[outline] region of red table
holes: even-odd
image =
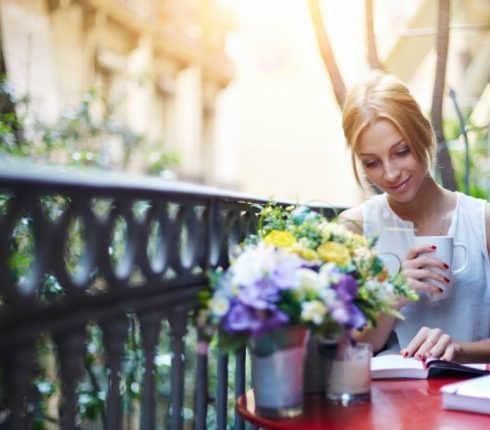
[[[443,409],[439,388],[443,385],[459,381],[451,379],[430,379],[428,380],[380,380],[372,382],[372,397],[370,402],[346,407],[329,403],[322,395],[305,394],[304,403],[304,411],[302,415],[292,418],[265,418],[255,414],[254,397],[253,390],[248,391],[238,399],[236,407],[239,414],[248,421],[265,429],[312,430],[368,430],[372,429],[381,430],[426,430],[445,430],[490,429],[490,415],[470,413]]]

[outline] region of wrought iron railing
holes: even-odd
[[[58,418],[50,418],[63,429],[84,428],[80,421],[80,382],[88,377],[94,390],[106,390],[99,428],[181,429],[191,427],[198,429],[208,428],[210,403],[216,411],[215,426],[220,429],[230,428],[243,429],[245,424],[238,415],[229,417],[228,384],[229,360],[235,364],[235,397],[246,390],[246,355],[244,350],[231,360],[228,356],[217,354],[216,400],[210,393],[208,373],[212,370],[205,355],[197,355],[193,370],[186,367],[186,340],[195,333],[189,331],[189,314],[195,305],[198,292],[206,286],[208,269],[227,265],[230,245],[241,241],[247,233],[256,230],[256,212],[251,203],[263,204],[267,200],[197,185],[163,181],[157,178],[139,177],[0,162],[0,394],[1,398],[0,427],[18,430],[32,427],[36,395],[32,389],[32,381],[39,373],[39,343],[53,345],[54,373],[60,381]],[[136,320],[138,324],[142,369],[137,384],[139,422],[131,425],[123,422],[121,395],[126,370],[121,366],[127,349],[128,330]],[[166,416],[158,415],[162,380],[156,379],[158,346],[162,338],[162,321],[166,324],[171,369],[164,380],[169,381],[169,401]],[[97,383],[97,375],[87,367],[86,357],[89,334],[94,326],[99,330],[101,351],[106,369],[104,387]],[[194,398],[192,419],[184,416],[184,382],[186,375],[194,381]]]

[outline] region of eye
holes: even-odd
[[[406,148],[401,149],[395,153],[398,156],[403,156],[408,154],[409,152],[410,154],[410,149],[408,147],[404,147]]]
[[[365,161],[363,163],[365,168],[371,168],[376,167],[376,166],[378,163],[379,162],[375,160]]]

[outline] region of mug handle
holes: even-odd
[[[386,253],[381,253],[380,256],[384,263],[387,270],[390,275],[395,274],[399,271],[401,267],[401,263],[400,259],[396,254],[389,252],[384,252]]]
[[[453,271],[452,272],[453,275],[457,274],[463,271],[467,267],[469,258],[467,248],[464,244],[460,243],[454,243],[454,248],[459,247],[460,247],[464,249],[465,259],[463,264],[462,267],[459,268]]]

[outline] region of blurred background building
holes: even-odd
[[[2,47],[8,76],[16,93],[30,96],[30,114],[47,122],[56,120],[67,106],[76,106],[90,89],[97,88],[102,97],[90,106],[95,116],[103,117],[110,111],[116,119],[145,137],[144,143],[128,157],[124,139],[108,139],[104,143],[103,167],[145,173],[156,148],[175,153],[179,163],[170,168],[162,167],[162,176],[232,189],[259,196],[305,202],[316,200],[349,207],[366,197],[354,182],[341,128],[341,111],[335,100],[331,84],[319,51],[306,0],[0,0]],[[415,0],[408,2],[373,0],[375,34],[379,58],[385,69],[399,76],[408,84],[425,111],[429,114],[435,77],[438,0]],[[455,92],[459,106],[468,122],[484,129],[490,121],[490,2],[486,0],[452,0],[451,5],[450,37],[446,84]],[[323,19],[341,73],[347,88],[368,70],[364,0],[320,1]],[[454,104],[448,92],[444,102],[444,116],[458,126]],[[460,147],[459,131],[452,146]],[[63,154],[53,153],[52,160],[63,159]]]

